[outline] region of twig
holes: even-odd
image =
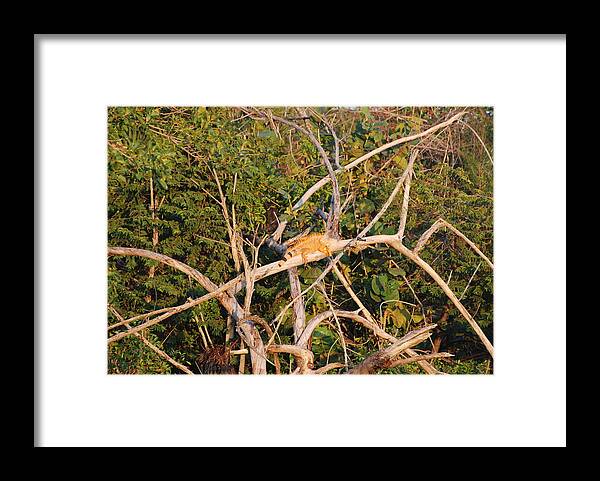
[[[396,360],[387,367],[392,368],[411,363],[439,358],[444,358],[453,357],[453,354],[444,352],[445,353],[438,353],[422,355],[413,356],[408,358]]]
[[[234,236],[237,236],[237,240],[238,246],[237,251],[242,260],[243,265],[246,290],[244,305],[244,319],[238,322],[238,327],[247,326],[247,322],[250,318],[250,310],[254,288],[256,267],[258,258],[258,253],[262,240],[258,247],[253,246],[253,266],[251,267],[245,254],[243,247],[242,237],[238,233],[234,231]],[[254,343],[248,346],[257,354],[252,359],[253,372],[262,372],[266,373],[266,364],[267,360],[265,346],[258,332],[254,328],[252,336]]]
[[[332,135],[334,140],[335,150],[334,164],[338,170],[341,168],[339,157],[339,140],[336,134],[335,130],[332,125],[327,119],[324,115],[322,116],[316,111],[314,109],[310,108],[311,113],[314,115],[325,124]]]
[[[421,251],[432,235],[444,225],[444,221],[440,218],[435,222],[421,235],[413,249],[413,254],[417,254]]]
[[[457,120],[467,112],[463,111],[458,113],[449,119],[434,126],[420,133],[398,139],[383,145],[362,156],[350,163],[337,170],[336,174],[350,170],[371,157],[392,147],[429,135],[446,126],[449,125]],[[320,180],[307,190],[299,200],[293,205],[293,210],[297,210],[318,190],[332,180],[327,176]]]
[[[400,214],[400,222],[398,232],[398,238],[402,241],[404,237],[404,233],[407,219],[409,198],[410,192],[410,188],[413,170],[412,164],[411,162],[411,167],[406,177],[404,184],[403,201]],[[411,154],[411,158],[418,156],[418,151],[416,148]]]
[[[348,359],[346,343],[344,337],[344,336],[336,311],[333,306],[329,296],[323,288],[322,292],[329,306],[336,324],[337,329],[339,333],[339,337],[343,352],[344,358],[344,363],[347,369],[348,365]]]
[[[451,300],[479,337],[492,357],[494,356],[494,348],[479,326],[449,287],[431,266],[412,251],[406,247],[399,241],[395,241],[388,244],[410,259],[429,274]]]
[[[306,315],[303,296],[301,294],[301,286],[297,268],[293,267],[288,270],[288,276],[290,284],[290,294],[293,300],[294,298],[293,309],[294,316],[293,327],[293,335],[294,343],[296,344],[298,339],[306,324]]]
[[[238,322],[244,315],[243,310],[233,295],[228,294],[228,290],[236,287],[243,277],[239,276],[224,284],[219,287],[198,271],[181,262],[164,255],[147,250],[123,247],[108,247],[108,255],[140,256],[157,260],[185,273],[199,282],[210,293],[192,302],[173,308],[164,315],[152,320],[153,324],[211,298],[216,297],[229,314],[233,316]],[[253,362],[253,373],[262,374],[266,373],[266,359],[260,355],[260,349],[255,349],[258,342],[262,343],[253,326],[247,323],[243,323],[240,330],[241,335],[250,349]],[[113,340],[109,342],[113,342],[125,336]]]
[[[167,312],[157,317],[131,328],[126,331],[114,335],[106,340],[109,344],[130,335],[152,326],[176,314],[184,311],[199,304],[217,296],[224,291],[224,286],[190,302],[174,307]]]
[[[412,286],[407,277],[403,275],[402,277],[403,279],[406,283],[411,291],[411,292],[419,304],[420,307],[423,315],[423,319],[426,320],[426,315],[424,307],[422,303],[418,297],[415,291],[412,287]]]
[[[351,287],[343,274],[336,266],[332,269],[346,290],[362,312],[367,320],[374,326],[379,326],[371,314]],[[438,371],[430,364],[426,361],[418,361],[420,366],[427,374],[443,374]],[[398,340],[393,336],[389,335],[384,338],[391,342],[395,342]],[[406,349],[406,353],[409,355],[415,355],[416,353],[410,349]]]
[[[172,306],[167,308],[162,308],[154,311],[139,315],[133,317],[113,324],[107,327],[109,331],[117,327],[142,319],[163,313],[172,310]]]
[[[462,300],[475,275],[479,269],[480,265],[481,267],[481,262],[480,262],[474,271],[469,280],[459,299],[460,300]]]
[[[465,121],[460,120],[459,122],[464,125],[468,127],[474,134],[477,138],[483,147],[489,159],[493,166],[493,161],[492,157],[487,148],[485,144],[481,138],[478,134],[471,126],[464,122]]]
[[[469,239],[455,227],[447,221],[440,217],[432,225],[429,229],[422,234],[413,249],[413,253],[418,254],[423,248],[433,234],[442,227],[446,227],[468,244],[478,255],[484,259],[493,270],[494,266],[490,259]]]
[[[441,219],[445,226],[447,227],[454,233],[463,240],[481,257],[486,261],[490,268],[494,269],[494,266],[490,259],[482,253],[482,251],[469,239],[461,232],[455,227],[447,221],[443,219]]]
[[[187,374],[195,374],[182,364],[176,361],[167,354],[145,338],[144,336],[137,332],[133,334],[138,338],[148,347],[154,352],[161,357],[166,360],[174,366]],[[129,329],[131,328],[118,311],[113,307],[109,305],[109,309],[118,320],[123,323]]]
[[[420,329],[410,332],[401,338],[396,342],[390,346],[368,357],[360,364],[348,372],[348,374],[369,374],[373,372],[384,368],[388,368],[391,364],[403,351],[420,343],[431,336],[431,331],[437,324],[431,324]]]
[[[236,239],[236,233],[231,223],[225,197],[223,193],[219,179],[216,171],[213,167],[212,172],[217,185],[220,199],[219,203],[222,209],[224,218],[226,223],[227,230],[229,238],[232,257],[236,273],[239,273],[241,269],[240,262],[240,256],[238,252],[238,245]]]
[[[205,350],[208,350],[209,345],[205,334],[200,324],[200,322],[196,315],[192,316],[196,322],[198,330],[201,336],[204,346]]]
[[[335,362],[334,362],[320,368],[312,372],[315,374],[320,374],[318,375],[324,374],[329,371],[337,368],[341,368],[346,367],[343,363]]]
[[[336,177],[328,156],[321,144],[310,130],[303,127],[285,118],[274,115],[271,113],[268,115],[258,110],[256,112],[263,117],[271,118],[292,127],[306,135],[317,149],[324,164],[328,172],[328,178],[332,185],[333,196],[332,197],[332,211],[330,214],[327,225],[327,232],[331,237],[336,238],[339,236],[339,226],[340,200],[339,189]],[[306,116],[304,113],[300,112],[300,116]]]
[[[296,360],[297,360],[300,374],[304,374],[308,372],[312,368],[314,361],[314,356],[311,350],[301,348],[295,345],[270,345],[267,350],[274,353],[279,353],[279,352],[292,354]]]

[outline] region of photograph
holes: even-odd
[[[227,106],[145,106],[109,105],[106,110],[107,146],[107,325],[106,374],[113,375],[187,374],[198,375],[494,375],[494,106],[400,106]]]

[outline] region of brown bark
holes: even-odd
[[[431,324],[420,329],[410,332],[401,338],[396,342],[390,346],[369,356],[359,365],[349,371],[348,374],[370,374],[379,370],[391,367],[401,353],[429,338],[431,334],[431,330],[437,325]]]

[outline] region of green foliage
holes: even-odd
[[[108,109],[108,245],[152,249],[196,268],[218,285],[237,275],[231,257],[227,227],[220,204],[215,173],[227,200],[230,216],[235,205],[236,224],[244,238],[250,241],[274,232],[278,221],[288,221],[285,239],[310,228],[323,232],[323,221],[313,214],[317,208],[329,210],[331,185],[322,188],[297,212],[290,208],[306,190],[327,173],[313,144],[303,135],[287,127],[253,119],[237,108],[169,107],[116,107]],[[445,152],[447,133],[418,145],[422,152],[415,165],[404,244],[412,248],[422,233],[440,216],[454,225],[491,257],[493,250],[493,168],[482,146],[468,128],[454,131],[452,147]],[[340,266],[358,296],[391,334],[399,336],[425,322],[439,322],[445,309],[450,311],[438,329],[451,342],[446,347],[458,357],[480,353],[483,347],[437,285],[421,269],[384,246],[344,255]],[[181,304],[206,292],[185,274],[159,263],[134,257],[110,257],[108,261],[108,302],[126,317]],[[420,131],[446,118],[452,109],[424,108],[390,109],[337,109],[334,124],[340,140],[340,158],[342,166],[386,142]],[[421,254],[459,295],[467,288],[462,303],[474,315],[488,337],[493,340],[493,276],[485,263],[473,274],[482,260],[462,241],[444,228],[434,234]],[[349,192],[355,196],[340,219],[341,236],[350,238],[371,221],[396,184],[407,164],[412,142],[382,152],[350,171],[338,175],[342,202]],[[214,344],[224,344],[226,314],[215,299],[143,331],[145,336],[170,355],[195,370],[194,362],[205,350],[199,325],[206,326]],[[108,368],[111,373],[179,373],[132,335],[109,346]],[[252,311],[270,322],[289,301],[289,283],[286,272],[262,279],[255,286]],[[321,324],[312,340],[317,365],[344,359],[338,330]],[[348,355],[354,364],[381,347],[364,326],[342,321],[343,334],[352,342]],[[492,152],[492,117],[483,109],[471,108],[466,119]],[[401,193],[369,234],[393,234],[399,229]],[[325,291],[342,309],[356,309],[353,301],[333,276],[325,277]],[[321,292],[313,291],[304,298],[309,317],[330,307]],[[326,260],[299,268],[300,282],[305,289],[319,276]],[[325,148],[333,152],[333,138],[325,127],[312,124]],[[282,341],[291,340],[291,315],[286,316],[279,333]],[[260,250],[259,263],[264,265],[280,258],[264,246]],[[461,366],[464,371],[479,372],[476,362]],[[289,369],[290,360],[282,355],[282,369]],[[274,108],[272,113],[286,117],[286,110]],[[153,215],[151,195],[158,205]],[[451,373],[448,362],[439,367]],[[408,372],[415,366],[404,366],[400,371]],[[332,110],[320,107],[322,116]]]

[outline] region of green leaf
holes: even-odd
[[[310,268],[306,268],[301,271],[300,276],[301,276],[303,280],[308,281],[312,283],[313,282],[318,278],[320,274],[320,270],[316,268],[312,267]]]
[[[382,289],[385,290],[388,286],[388,278],[386,274],[381,274],[377,276],[377,280]]]
[[[271,130],[268,129],[258,132],[258,137],[263,138],[270,138],[275,136],[275,133]]]
[[[389,268],[388,269],[388,273],[396,277],[399,277],[406,276],[406,271],[405,273],[404,269],[391,267]]]
[[[378,277],[374,276],[371,280],[371,291],[377,294],[382,294],[382,293],[384,289],[378,282]]]
[[[407,317],[404,309],[398,309],[394,307],[390,307],[386,310],[390,319],[391,317],[394,327],[400,328],[404,326],[408,322],[409,316]]]
[[[364,198],[359,202],[357,206],[360,213],[369,213],[375,210],[375,204],[370,199],[366,198]]]
[[[403,169],[406,169],[408,162],[406,156],[402,154],[399,154],[394,157],[394,159],[395,163],[400,167]]]
[[[370,290],[369,293],[370,297],[376,302],[379,303],[383,300],[380,295],[376,294],[373,290]]]
[[[393,300],[399,300],[399,292],[398,290],[390,289],[386,289],[383,294],[383,296],[384,300],[388,301]]]
[[[384,226],[380,221],[378,221],[373,225],[372,229],[373,233],[377,235],[381,234],[381,231]]]

